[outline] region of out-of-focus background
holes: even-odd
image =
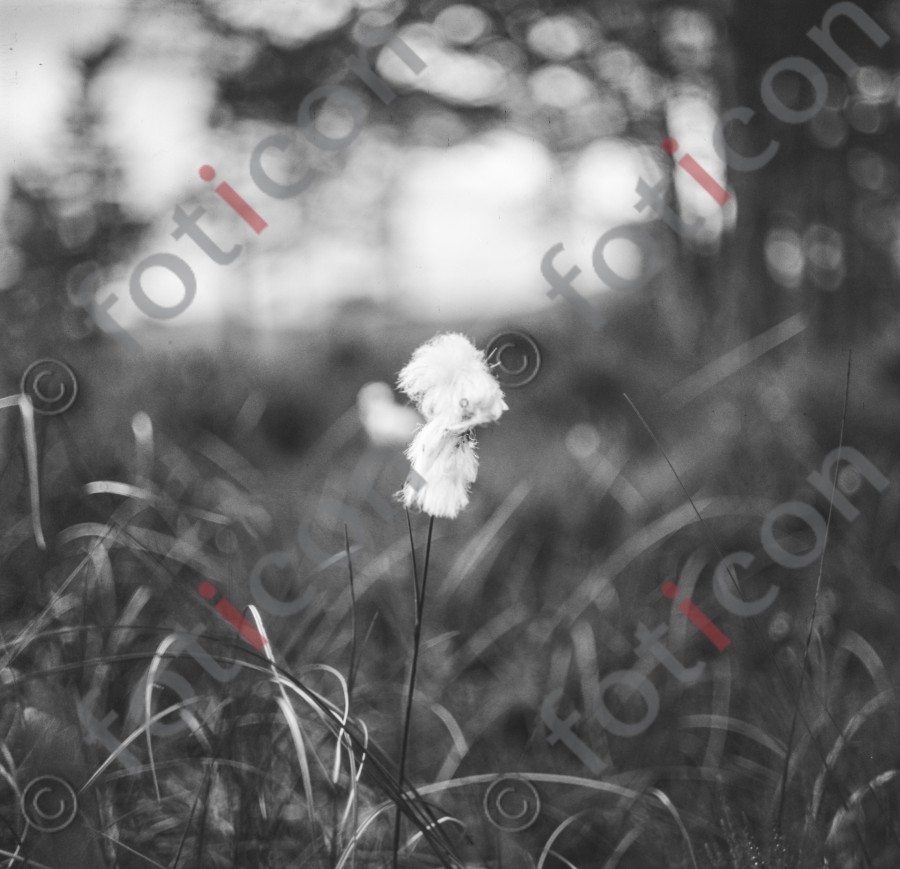
[[[605,258],[625,278],[643,274],[628,299],[656,306],[674,337],[696,343],[701,313],[721,315],[715,333],[753,330],[799,309],[811,312],[825,329],[846,337],[881,321],[897,277],[894,126],[897,108],[896,45],[878,45],[844,15],[833,26],[836,41],[859,68],[849,77],[806,36],[830,7],[814,3],[783,5],[632,3],[481,4],[317,2],[68,2],[5,3],[2,79],[6,123],[0,155],[4,187],[3,316],[11,344],[91,340],[93,308],[114,293],[108,314],[129,330],[157,326],[129,298],[128,280],[138,262],[152,253],[174,253],[184,258],[196,276],[197,298],[167,326],[166,342],[220,344],[230,329],[317,329],[343,307],[435,322],[545,311],[550,305],[538,267],[543,250],[562,241],[566,262],[581,265],[578,289],[601,309],[609,292],[590,266],[595,241],[607,230],[625,224],[648,224],[664,251],[653,274],[628,241],[611,245]],[[818,66],[828,86],[823,106],[805,77],[787,70],[767,88],[787,111],[821,105],[804,123],[787,123],[763,106],[760,80],[774,63],[799,54]],[[778,153],[755,171],[727,172],[712,143],[717,119],[740,105],[755,110],[753,121],[731,121],[727,138],[743,155],[756,155],[774,140]],[[251,155],[262,139],[287,133],[292,148],[266,150],[264,171],[285,185],[312,173],[303,193],[278,199],[263,193],[250,176]],[[188,238],[172,239],[174,206],[207,212],[197,223],[224,251],[243,246],[232,262],[218,265]],[[659,147],[669,134],[734,196],[722,208]],[[269,225],[257,235],[197,175],[206,163],[248,200]],[[653,208],[636,209],[638,178],[653,186],[675,175],[661,195],[694,230],[674,234]],[[309,106],[331,150],[298,134],[298,111],[309,93],[328,84],[342,86]],[[173,276],[151,270],[142,283],[158,304],[175,305],[183,291]],[[413,67],[389,48],[360,49],[377,27],[389,27],[415,54]],[[888,34],[896,36],[898,5],[887,1],[870,9]],[[363,49],[377,89],[351,68]]]
[[[297,617],[264,616],[285,667],[329,665],[349,678],[361,649],[354,708],[391,760],[398,758],[401,700],[412,639],[406,516],[390,497],[404,479],[403,443],[372,443],[357,395],[366,382],[393,383],[414,348],[438,331],[463,330],[483,349],[498,332],[527,332],[541,350],[541,367],[526,386],[506,385],[509,412],[478,434],[482,467],[467,512],[437,525],[416,718],[407,770],[414,784],[452,791],[465,824],[484,823],[479,782],[456,786],[451,780],[516,770],[590,778],[582,758],[547,738],[540,710],[556,688],[561,720],[575,710],[579,739],[612,761],[602,780],[670,795],[673,814],[545,780],[541,821],[524,832],[467,830],[483,863],[547,858],[585,866],[717,866],[894,866],[899,852],[893,693],[900,671],[897,524],[900,493],[900,295],[900,0],[868,3],[625,0],[407,3],[402,0],[1,0],[0,5],[0,380],[12,396],[31,362],[51,356],[76,372],[79,395],[69,410],[36,418],[37,482],[28,470],[29,438],[14,407],[0,421],[4,683],[25,679],[8,745],[55,744],[34,710],[76,728],[75,699],[97,685],[138,684],[175,612],[193,611],[219,633],[209,607],[173,582],[187,572],[225,583],[235,605],[253,603],[247,579],[267,555],[281,552],[281,590],[316,588],[316,604]],[[96,810],[114,832],[102,837],[84,820],[85,865],[142,865],[136,851],[169,866],[189,841],[196,866],[281,865],[280,859],[324,859],[287,782],[267,806],[246,808],[239,773],[202,799],[209,835],[173,820],[208,780],[170,747],[169,812],[147,776],[104,782]],[[824,562],[793,572],[771,562],[748,575],[750,597],[777,583],[778,604],[752,620],[729,615],[712,595],[712,569],[726,552],[760,549],[759,525],[778,502],[798,499],[828,514],[828,502],[806,479],[840,443],[853,445],[891,480],[882,490],[850,468],[836,483],[862,512],[852,523],[834,513]],[[674,646],[716,674],[692,689],[654,673],[664,705],[658,723],[638,739],[613,738],[592,717],[599,678],[633,664],[635,624],[671,619]],[[659,585],[689,575],[698,603],[734,641],[722,659],[676,623]],[[117,532],[78,594],[62,581],[81,542]],[[60,849],[48,834],[5,845],[54,866]],[[136,727],[128,696],[109,691],[96,702]],[[391,846],[382,830],[364,853],[377,866]],[[360,589],[349,599],[344,523]],[[75,738],[96,770],[104,751],[83,734]],[[349,834],[318,816],[340,856]],[[808,526],[786,527],[798,551],[812,545]],[[35,545],[35,484],[48,549]],[[82,637],[55,646],[54,619]],[[203,722],[237,721],[211,702]],[[364,778],[371,806],[390,797]],[[708,525],[696,522],[686,494],[701,504]],[[730,160],[715,139],[723,118]],[[427,521],[412,516],[420,546]],[[145,656],[128,664],[130,642]]]

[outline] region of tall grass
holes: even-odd
[[[658,451],[641,436],[621,391],[647,406],[625,368],[603,371],[611,395],[602,407],[576,397],[600,376],[595,363],[555,369],[551,334],[543,377],[515,396],[501,427],[483,436],[481,479],[472,507],[458,520],[435,527],[426,613],[410,585],[410,539],[431,531],[389,500],[405,472],[402,458],[364,445],[348,400],[309,410],[325,434],[288,445],[267,438],[266,389],[258,387],[260,413],[247,412],[247,396],[232,400],[235,429],[217,418],[179,428],[153,407],[132,428],[133,406],[101,455],[92,454],[89,421],[37,420],[47,552],[33,538],[24,455],[11,445],[3,473],[0,753],[0,866],[253,867],[531,866],[815,869],[900,866],[897,591],[881,578],[896,571],[892,534],[900,517],[897,458],[849,416],[844,441],[860,447],[892,480],[881,495],[861,484],[851,496],[863,515],[855,522],[831,521],[825,560],[814,568],[788,572],[770,563],[740,580],[750,598],[777,584],[776,605],[753,621],[728,616],[709,591],[718,550],[759,550],[759,523],[775,502],[815,497],[803,479],[838,442],[841,402],[833,370],[787,381],[766,365],[672,420],[647,417],[707,527],[703,528]],[[637,622],[667,625],[670,650],[687,665],[706,662],[705,677],[690,687],[655,671],[662,709],[653,726],[630,740],[605,733],[593,715],[602,676],[633,665]],[[79,790],[80,815],[63,833],[42,833],[24,825],[17,799],[31,776],[57,774]],[[577,736],[610,766],[595,778],[565,746],[548,742],[540,707],[554,691]],[[672,577],[733,641],[723,654],[712,648],[660,594],[660,585]],[[291,553],[262,577],[270,595],[307,604],[287,617],[254,604],[248,580],[262,555]],[[208,579],[268,641],[256,651],[196,591]],[[532,811],[530,783],[541,802],[531,824],[511,832],[485,800],[498,776],[510,776],[506,809]],[[230,676],[218,680],[180,646],[177,628],[198,629],[197,641]],[[116,750],[93,740],[78,703],[100,718],[123,746]],[[775,382],[798,411],[775,420],[764,403]],[[383,358],[360,360],[367,372],[396,369],[388,349]],[[754,416],[754,427],[728,424],[728,404]],[[642,714],[633,697],[615,697],[620,715]],[[191,685],[191,697],[178,696],[176,675]],[[575,409],[557,403],[567,383]],[[798,548],[809,546],[801,531],[789,530]],[[161,736],[151,723],[179,730]]]

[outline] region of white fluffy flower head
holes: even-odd
[[[398,377],[398,385],[417,405],[426,422],[417,432],[405,453],[413,469],[425,482],[417,486],[407,481],[399,495],[407,508],[415,507],[433,516],[453,519],[468,504],[469,490],[477,475],[478,462],[473,427],[494,422],[508,409],[500,386],[491,373],[484,355],[463,334],[447,333],[433,338],[417,349]]]
[[[491,373],[483,352],[478,350],[466,336],[458,333],[447,333],[433,338],[417,349],[398,377],[398,385],[416,404],[421,414],[429,421],[439,419],[446,421],[448,428],[461,433],[475,426],[496,421],[507,408],[501,387]]]

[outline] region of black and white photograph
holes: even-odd
[[[900,869],[900,0],[0,0],[0,869]]]

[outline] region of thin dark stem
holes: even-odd
[[[686,497],[719,558],[723,560],[724,556],[715,539],[658,439],[631,399],[623,393],[624,397],[660,451]],[[807,718],[800,709],[799,700],[794,709],[794,718],[802,722],[826,769],[830,771],[827,757]],[[828,719],[837,730],[841,730],[828,707],[826,700],[816,690],[814,684],[810,682],[810,689],[821,704]],[[795,691],[783,669],[776,658],[773,662],[775,670],[787,692],[792,695]],[[849,811],[849,805],[841,783],[829,777],[844,809]],[[740,598],[747,601],[733,569],[729,568],[728,573]],[[844,410],[842,416],[842,434],[849,387],[850,360],[848,360],[847,387]],[[866,854],[858,828],[854,829],[861,844],[866,865],[871,867],[871,862]],[[754,621],[750,624],[758,636],[762,636],[762,632]],[[775,823],[780,824],[783,799],[779,799],[779,815]],[[804,841],[809,824],[804,829]],[[785,771],[788,766],[786,757]],[[801,687],[803,669],[801,669]]]
[[[350,662],[348,681],[348,707],[352,697],[356,668],[357,646],[356,601],[353,570],[350,549],[348,529],[344,522],[345,549],[347,558],[349,577],[349,584],[351,603],[351,639]]]
[[[790,760],[797,723],[799,706],[802,698],[802,690],[813,632],[823,573],[826,548],[831,521],[838,474],[835,471],[829,504],[824,538],[813,602],[799,675],[797,690],[797,702],[794,709],[784,759],[776,829],[781,833]],[[848,404],[852,355],[848,355],[845,389],[840,427],[838,448],[843,447],[844,433]],[[801,841],[801,852],[803,845]]]
[[[413,573],[414,601],[414,612],[418,614],[419,608],[419,587],[416,558],[414,541],[411,523],[411,518],[408,510],[405,510],[408,529],[411,553]]]
[[[789,737],[785,753],[777,825],[778,832],[782,832],[782,825],[789,764],[801,699],[801,695],[810,648],[814,630],[815,620],[823,576],[825,555],[831,523],[838,474],[835,470],[819,567],[813,602],[800,670],[796,704],[794,710]],[[843,447],[845,422],[847,417],[852,359],[852,351],[848,351],[845,391],[839,437],[839,449]],[[858,821],[854,826],[854,832],[867,868],[872,865]],[[802,858],[809,831],[809,815],[801,837],[798,856],[798,863]],[[895,831],[892,837],[900,844]],[[846,803],[841,796],[846,809]]]
[[[415,565],[415,551],[412,541],[412,532],[410,523],[410,538],[413,557],[414,580],[416,588],[416,601],[412,660],[406,701],[398,775],[399,799],[395,816],[393,847],[393,869],[397,869],[401,818],[400,803],[404,798],[404,778],[409,739],[412,709],[415,690],[426,589],[434,520],[433,515],[429,520],[421,590],[419,589]],[[409,515],[407,511],[407,518],[409,524]]]

